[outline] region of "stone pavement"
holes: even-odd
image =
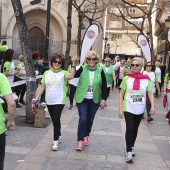
[[[111,95],[107,102],[107,107],[104,109],[99,109],[96,115],[90,139],[90,146],[84,146],[84,150],[81,152],[75,150],[76,143],[76,137],[78,121],[78,115],[76,106],[73,111],[68,110],[69,104],[68,100],[62,115],[62,135],[63,139],[61,144],[59,146],[59,151],[51,151],[52,143],[53,129],[51,124],[45,128],[37,128],[17,126],[14,131],[7,131],[7,140],[5,164],[5,170],[10,170],[12,169],[19,170],[90,170],[144,170],[148,169],[153,170],[170,170],[170,127],[165,118],[166,112],[162,105],[162,98],[158,99],[155,99],[156,105],[156,114],[153,116],[154,120],[152,123],[148,123],[146,119],[142,120],[139,130],[139,134],[135,145],[136,156],[133,164],[127,164],[125,161],[125,145],[124,141],[125,125],[124,120],[120,120],[118,117],[118,103],[117,101],[118,93],[117,88]],[[25,114],[23,109],[17,109],[17,114]]]

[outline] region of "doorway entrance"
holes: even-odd
[[[45,36],[43,32],[40,28],[36,27],[34,27],[29,30],[29,34],[31,45],[31,50],[34,51],[39,51],[41,57],[44,56],[45,46]]]

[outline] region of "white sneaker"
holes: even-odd
[[[131,163],[133,162],[132,156],[132,152],[128,152],[127,154],[126,152],[126,162]]]
[[[62,140],[62,136],[61,137],[60,135],[58,140],[60,144]]]
[[[58,149],[59,141],[57,140],[58,141],[53,141],[52,151],[53,149],[53,151],[57,151]]]
[[[135,157],[136,155],[134,149],[134,147],[132,147],[132,156]]]

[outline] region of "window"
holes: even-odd
[[[122,39],[122,34],[112,34],[111,37],[111,41],[116,41],[118,38],[119,40]]]
[[[130,15],[135,15],[136,13],[136,9],[134,8],[130,8],[128,12],[129,12]]]
[[[118,8],[110,8],[110,14],[120,15],[120,12]],[[120,10],[122,10],[121,7]]]

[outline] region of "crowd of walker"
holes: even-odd
[[[100,108],[107,107],[106,102],[110,92],[116,87],[119,89],[118,109],[119,111],[118,115],[121,119],[125,118],[126,128],[126,132],[125,136],[126,144],[126,162],[132,163],[135,155],[134,147],[138,132],[138,128],[146,108],[148,122],[153,121],[152,115],[155,114],[154,103],[154,94],[158,99],[161,94],[161,89],[164,81],[164,94],[167,98],[167,113],[170,108],[170,75],[168,72],[165,76],[165,66],[162,65],[160,60],[158,59],[155,64],[152,62],[146,62],[144,58],[135,57],[122,60],[117,55],[114,60],[106,56],[100,64],[98,54],[94,51],[89,51],[85,57],[84,65],[83,63],[81,66],[79,57],[77,56],[71,58],[72,62],[68,69],[68,71],[64,70],[64,62],[65,60],[63,55],[55,54],[51,57],[50,65],[51,65],[50,69],[44,72],[41,81],[37,81],[37,90],[35,97],[32,101],[33,104],[39,100],[45,90],[45,100],[53,125],[54,135],[53,137],[52,150],[56,152],[62,139],[61,130],[61,124],[60,120],[63,109],[66,103],[67,93],[67,84],[69,88],[70,111],[74,108],[73,100],[75,100],[78,111],[79,117],[77,133],[77,144],[75,150],[82,151],[84,146],[89,146],[89,138],[96,112]],[[13,62],[14,52],[13,50],[6,47],[3,53],[4,56],[0,76],[0,93],[6,100],[8,107],[8,115],[7,130],[13,130],[15,127],[15,123],[14,116],[16,111],[16,107],[23,107],[20,105],[25,105],[24,97],[26,90],[26,83],[11,89],[10,84],[16,81],[26,79],[26,73],[22,55],[19,56],[19,61],[16,67]],[[3,170],[5,153],[5,118],[3,109],[0,103],[0,170]],[[35,61],[35,66],[37,74],[42,72],[41,71],[43,60],[39,58],[38,52],[33,52],[32,56]],[[15,92],[18,96],[18,101],[13,101],[12,92]]]

